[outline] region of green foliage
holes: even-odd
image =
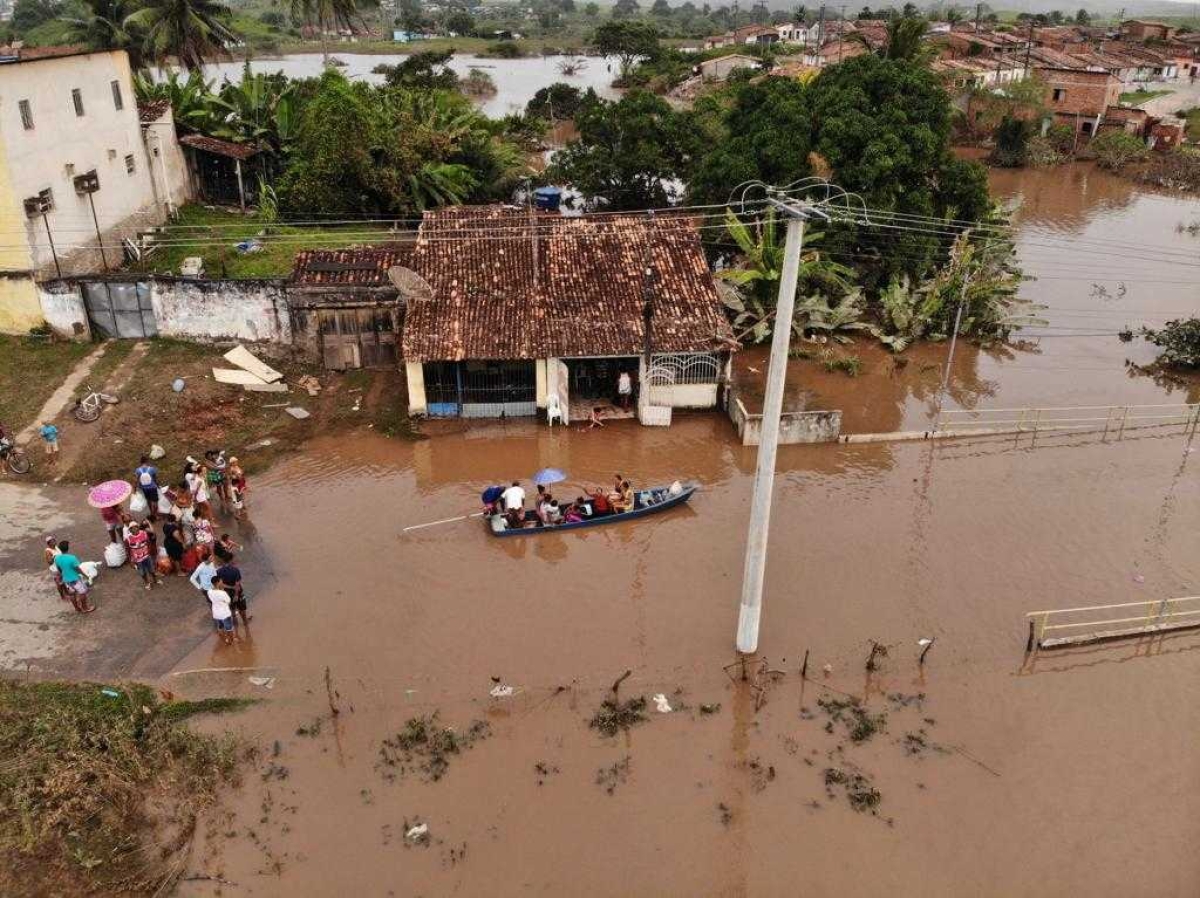
[[[597,28],[592,37],[592,43],[596,51],[604,56],[616,56],[619,61],[621,78],[626,76],[634,62],[640,57],[653,58],[660,52],[659,31],[650,23],[638,21],[624,21],[615,19],[607,22]]]
[[[1162,349],[1157,359],[1157,363],[1166,367],[1190,369],[1200,369],[1200,317],[1185,318],[1169,321],[1159,329],[1143,329],[1142,334],[1150,342]]]
[[[456,34],[464,36],[469,36],[473,34],[475,29],[475,19],[470,13],[464,10],[457,10],[448,16],[445,23],[447,30]]]
[[[932,289],[930,282],[915,290],[908,275],[901,275],[893,278],[879,294],[879,325],[871,331],[893,352],[901,352],[913,342],[927,336],[937,339],[944,339],[945,333],[931,333],[931,327],[940,320],[945,298],[944,291]]]
[[[28,31],[51,21],[61,15],[63,4],[54,0],[16,0],[13,9],[11,24],[18,34],[22,34]]]
[[[1005,167],[1021,167],[1027,162],[1028,142],[1033,133],[1033,125],[1025,119],[1006,116],[995,131],[995,145],[990,158],[994,165]]]
[[[1090,153],[1093,154],[1098,164],[1106,168],[1117,170],[1131,163],[1144,160],[1149,154],[1149,149],[1139,137],[1120,130],[1110,130],[1102,133],[1091,141],[1088,148]]]
[[[290,0],[291,19],[298,23],[303,22],[317,27],[323,31],[330,31],[349,27],[353,22],[356,11],[356,0]]]
[[[827,372],[841,372],[850,377],[857,377],[862,370],[862,361],[857,355],[841,356],[830,352],[823,355],[822,364]]]
[[[831,338],[840,343],[852,342],[847,333],[869,331],[869,324],[863,320],[867,310],[865,297],[859,287],[846,291],[836,302],[826,295],[818,294],[802,297],[796,306],[793,331],[823,343]]]
[[[514,59],[521,58],[525,55],[520,46],[514,42],[510,41],[498,41],[489,45],[480,55],[490,58],[505,59]]]
[[[549,173],[550,178],[564,180],[578,189],[592,207],[600,205],[613,210],[651,208],[668,205],[673,198],[667,183],[684,177],[689,167],[695,137],[686,126],[684,117],[663,100],[646,92],[634,90],[615,103],[597,99],[581,104],[574,120],[580,137],[555,155]]]
[[[546,87],[539,89],[527,104],[525,115],[534,118],[549,120],[561,120],[574,118],[583,102],[593,103],[597,101],[594,92],[590,89],[586,94],[578,88],[563,82],[557,82]]]
[[[123,49],[129,54],[131,67],[136,71],[142,67],[142,37],[126,27],[126,20],[136,7],[136,0],[82,0],[82,15],[65,18],[68,29],[66,40],[70,43],[94,50]]]
[[[146,58],[161,64],[173,58],[185,69],[200,69],[206,61],[229,55],[226,48],[238,39],[230,25],[231,13],[228,7],[216,0],[142,0],[144,5],[125,19],[124,27],[144,34],[143,52]]]
[[[458,75],[447,65],[454,54],[453,49],[442,51],[423,51],[409,55],[400,63],[395,65],[383,64],[378,65],[372,70],[374,74],[384,75],[387,86],[423,90],[454,90],[458,85]]]

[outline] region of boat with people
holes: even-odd
[[[686,503],[699,487],[697,483],[676,481],[668,485],[632,491],[631,502],[627,509],[621,510],[600,499],[600,494],[595,494],[569,504],[570,514],[555,522],[544,520],[537,509],[525,509],[518,525],[514,516],[503,512],[498,504],[483,518],[492,536],[501,537],[524,536],[588,528],[638,519],[662,512]]]

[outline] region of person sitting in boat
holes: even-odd
[[[597,486],[589,495],[593,517],[600,517],[613,513],[612,505],[605,491]]]
[[[481,498],[484,508],[483,507],[484,514],[490,517],[497,514],[502,514],[503,510],[503,500],[504,488],[498,485],[494,485],[489,487],[482,493]]]
[[[526,496],[525,492],[520,486],[519,481],[513,481],[510,487],[504,490],[502,494],[503,506],[506,513],[514,511],[518,512],[519,518],[523,520],[524,510],[524,504]]]
[[[573,502],[568,504],[563,513],[563,519],[564,523],[573,523],[582,522],[584,518],[581,512],[578,502]]]
[[[522,529],[525,525],[524,515],[522,510],[516,509],[510,509],[505,513],[504,518],[507,529]]]
[[[552,500],[552,496],[549,490],[543,485],[537,485],[537,491],[538,495],[535,501],[534,510],[539,522],[543,525],[547,523],[547,511]]]
[[[612,502],[613,510],[618,513],[632,510],[634,506],[634,494],[630,482],[626,480],[621,482],[617,499]]]
[[[544,522],[546,525],[553,526],[562,523],[564,519],[563,514],[556,499],[552,499],[546,504]]]

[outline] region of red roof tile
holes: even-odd
[[[644,347],[644,270],[650,264],[654,305],[652,336],[654,350],[684,352],[726,348],[732,337],[693,219],[667,215],[650,222],[645,214],[571,218],[544,214],[534,218],[524,209],[494,206],[451,208],[425,214],[412,266],[433,288],[433,299],[407,303],[402,355],[409,361],[516,359],[640,354]]]
[[[292,275],[292,282],[299,285],[325,285],[386,286],[390,283],[387,272],[393,267],[411,267],[415,243],[403,243],[397,242],[384,247],[335,250],[309,250],[298,253],[295,259]]]
[[[189,134],[179,139],[180,143],[202,151],[226,157],[244,161],[256,155],[260,152],[259,148],[250,144],[235,143],[197,134]]]

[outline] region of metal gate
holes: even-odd
[[[393,368],[397,363],[395,321],[394,310],[387,308],[367,308],[359,309],[318,310],[318,323],[323,359],[326,368],[337,370],[357,368]]]
[[[149,282],[118,282],[96,281],[81,283],[86,310],[93,330],[106,338],[136,338],[153,337],[158,334],[151,298],[151,288]]]
[[[435,417],[531,417],[537,415],[535,363],[531,361],[516,361],[429,362],[423,365],[427,413]]]

